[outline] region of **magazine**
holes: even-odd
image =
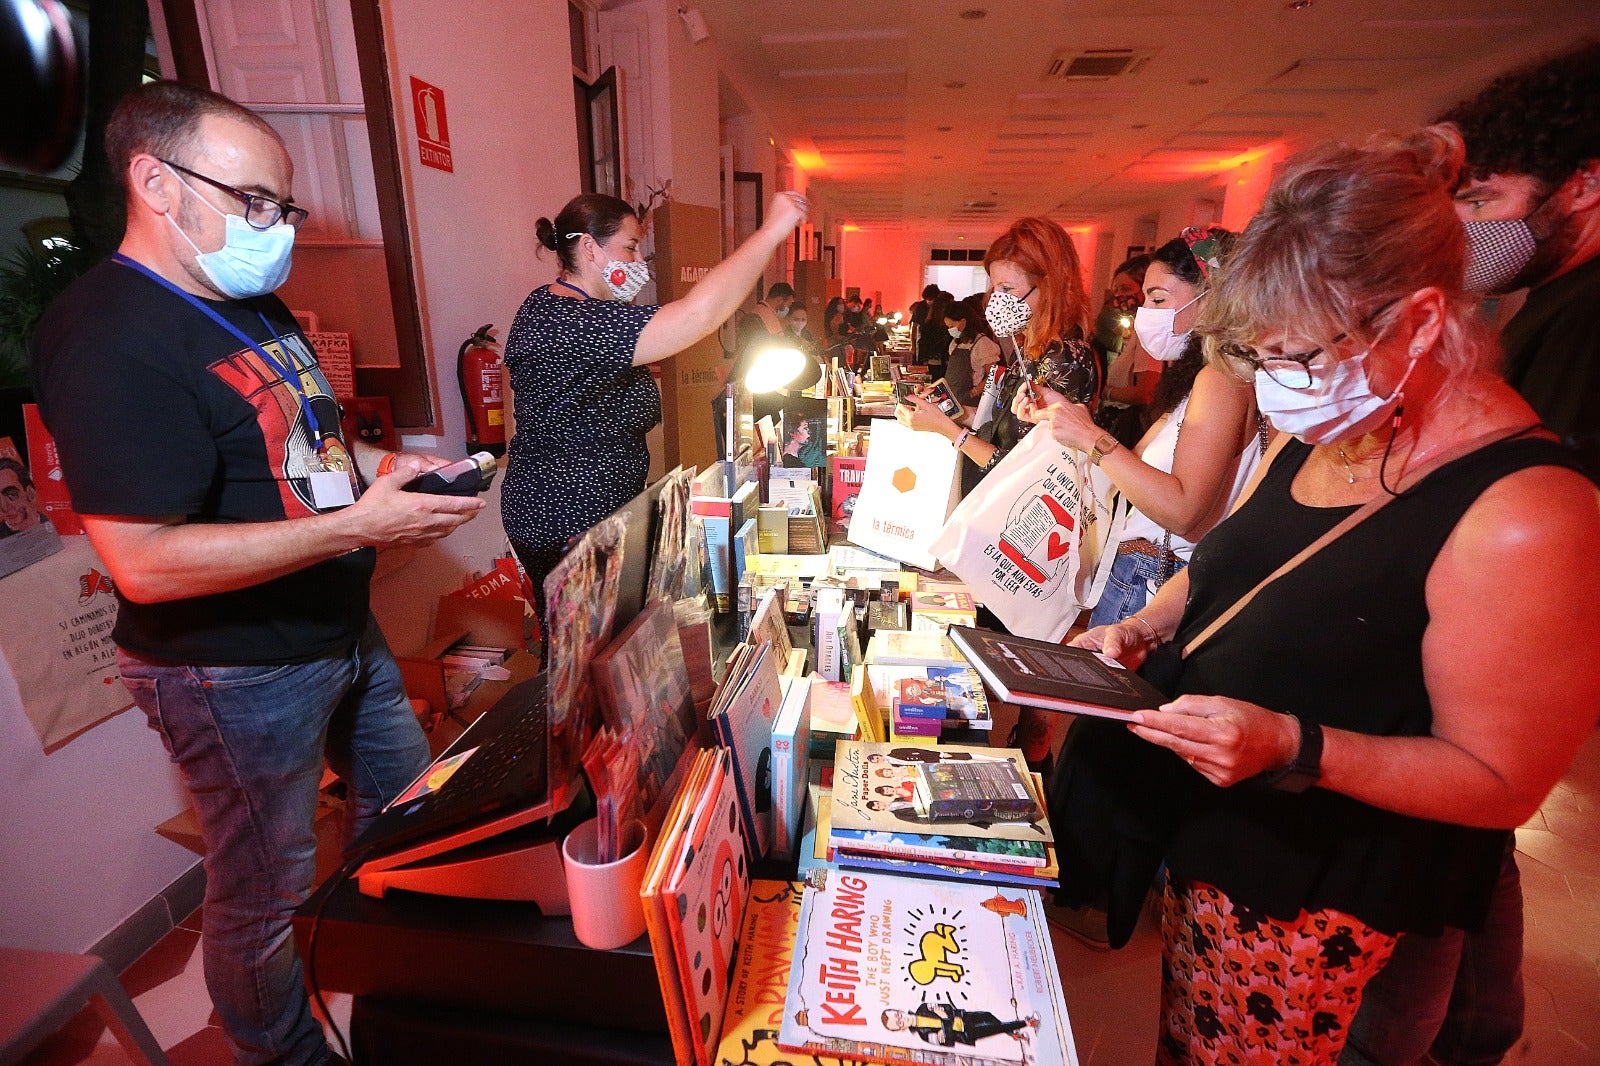
[[[1067,1011],[1038,892],[900,877],[878,873],[816,869],[807,874],[779,1042],[784,1047],[808,1052],[854,1055],[876,1061],[951,1064],[995,1063],[1064,1066],[1077,1062]]]
[[[639,807],[652,829],[659,826],[666,800],[672,795],[692,754],[692,743],[697,727],[688,673],[671,602],[663,598],[648,603],[632,623],[595,657],[592,669],[603,719],[638,760]]]
[[[547,576],[544,587],[547,602],[545,638],[549,697],[548,720],[549,795],[555,810],[563,809],[572,793],[573,783],[597,716],[597,701],[589,664],[611,639],[623,560],[624,520],[613,514],[586,532]]]

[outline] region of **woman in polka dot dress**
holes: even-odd
[[[646,433],[661,420],[660,396],[646,365],[676,354],[707,335],[734,312],[782,241],[807,217],[807,202],[799,193],[783,192],[774,197],[762,228],[678,300],[662,306],[635,306],[630,302],[650,278],[639,247],[645,234],[633,206],[608,195],[588,194],[572,199],[553,221],[540,217],[536,231],[542,246],[556,253],[560,268],[557,280],[530,293],[516,316],[504,347],[517,421],[501,496],[506,533],[532,580],[541,626],[544,620],[543,582],[571,540],[643,490],[649,463]]]

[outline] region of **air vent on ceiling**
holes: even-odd
[[[1107,81],[1136,74],[1155,53],[1155,49],[1063,49],[1057,51],[1050,61],[1044,74],[1044,80],[1091,81]]]

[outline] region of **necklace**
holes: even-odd
[[[1355,471],[1345,451],[1341,445],[1335,445],[1336,451],[1343,464],[1348,484],[1353,485],[1359,480],[1365,480],[1374,477],[1375,473],[1364,473],[1358,476]]]

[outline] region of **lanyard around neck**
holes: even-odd
[[[585,290],[563,279],[558,279],[551,283],[552,287],[555,285],[560,285],[578,294],[585,300],[594,299]]]
[[[325,448],[325,437],[306,393],[300,384],[299,375],[292,364],[292,356],[288,366],[279,360],[208,304],[142,264],[120,252],[112,254],[112,260],[139,272],[186,301],[211,319],[240,342],[250,348],[279,373],[297,396],[315,447],[319,452]],[[264,315],[257,308],[256,313],[275,341],[279,335]]]

